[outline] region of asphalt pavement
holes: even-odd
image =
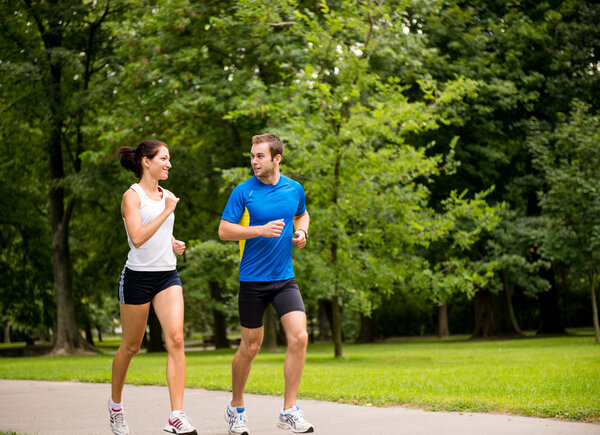
[[[379,408],[300,399],[298,404],[304,410],[305,418],[315,426],[315,434],[332,435],[438,435],[600,435],[600,424],[493,414],[458,412],[435,412],[399,407]],[[110,384],[13,380],[0,380],[0,431],[15,432],[19,434],[111,434],[108,419],[107,403],[110,391]],[[126,418],[132,434],[166,434],[162,429],[167,420],[170,410],[167,387],[126,385],[123,396]],[[229,432],[223,415],[231,393],[188,388],[185,393],[184,410],[198,431],[198,435],[225,435]],[[283,400],[279,397],[246,394],[245,398],[251,435],[286,435],[290,432],[276,428],[276,420]]]

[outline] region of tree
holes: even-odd
[[[386,75],[376,67],[380,56],[395,59],[420,46],[419,37],[401,37],[405,10],[401,6],[367,2],[357,8],[353,2],[342,2],[334,8],[322,3],[320,14],[286,10],[282,4],[278,21],[293,15],[295,24],[289,27],[289,39],[296,42],[307,55],[298,63],[279,64],[282,76],[287,77],[285,85],[266,86],[258,77],[250,85],[254,91],[251,99],[229,115],[239,117],[268,113],[271,128],[282,132],[292,150],[283,170],[302,182],[306,189],[314,236],[308,253],[297,253],[315,266],[307,287],[316,288],[320,295],[332,301],[332,324],[335,357],[342,357],[341,305],[367,315],[407,277],[416,275],[426,264],[418,249],[447,234],[456,223],[451,216],[467,209],[468,199],[455,193],[447,202],[446,214],[437,214],[427,207],[429,192],[427,184],[431,178],[452,167],[451,159],[438,155],[427,156],[428,148],[416,149],[407,142],[406,136],[436,129],[440,123],[451,122],[445,109],[454,101],[473,91],[474,83],[460,78],[440,84],[425,80],[419,84],[420,99],[412,102],[405,94],[405,88],[397,77]],[[457,267],[464,274],[449,273],[458,280],[469,274],[464,267]],[[244,11],[256,21],[261,10]],[[422,284],[423,280],[413,279],[412,284]]]
[[[600,332],[596,293],[600,270],[600,173],[598,169],[600,165],[600,115],[590,113],[590,107],[582,102],[575,100],[568,115],[559,115],[559,121],[554,129],[547,129],[543,123],[535,120],[530,123],[531,132],[528,143],[534,164],[543,175],[545,184],[544,189],[539,192],[540,205],[547,224],[540,235],[542,255],[546,258],[563,262],[570,265],[571,269],[585,277],[590,294],[596,343],[600,343]]]
[[[55,314],[52,287],[52,270],[50,264],[50,234],[47,222],[48,215],[47,194],[44,190],[44,175],[40,168],[43,162],[43,155],[23,146],[41,133],[35,122],[29,122],[13,111],[4,110],[0,119],[0,149],[5,158],[0,170],[0,183],[3,187],[4,192],[0,199],[0,208],[3,212],[0,221],[0,322],[13,331],[22,334],[30,345],[38,338],[47,338],[53,326]],[[6,109],[9,106],[14,89],[4,89],[0,86],[0,105]],[[0,82],[4,81],[4,73],[0,78]]]
[[[187,256],[187,260],[181,274],[186,283],[186,318],[191,319],[192,324],[205,330],[207,324],[212,326],[212,338],[217,348],[229,348],[229,342],[227,336],[227,318],[237,316],[237,305],[233,296],[236,292],[237,267],[239,263],[239,248],[232,243],[224,244],[213,240],[203,242],[197,241],[190,244]],[[212,318],[206,317],[206,312],[212,312]]]
[[[480,252],[481,240],[498,225],[503,204],[495,207],[488,205],[486,201],[489,191],[476,194],[472,200],[464,200],[466,191],[459,195],[452,191],[450,197],[442,201],[438,213],[439,219],[445,221],[447,229],[427,247],[426,261],[421,270],[417,270],[413,277],[417,289],[425,290],[426,296],[438,306],[438,336],[449,337],[450,331],[447,322],[447,301],[457,294],[464,294],[469,299],[476,297],[486,288],[497,266],[496,259],[483,257]]]
[[[369,315],[394,292],[418,291],[420,299],[443,307],[459,299],[452,295],[490,292],[486,309],[494,311],[507,331],[519,327],[510,307],[511,295],[530,294],[551,302],[542,304],[543,329],[558,322],[556,286],[543,293],[541,282],[553,283],[559,269],[564,287],[576,288],[582,273],[570,256],[539,258],[541,242],[527,238],[546,224],[535,191],[546,190],[545,177],[526,151],[527,119],[534,115],[545,132],[554,132],[557,116],[575,96],[597,109],[600,81],[596,65],[600,44],[599,5],[581,0],[548,2],[368,1],[216,1],[162,0],[136,3],[135,8],[118,0],[87,3],[8,0],[0,5],[2,25],[0,32],[0,91],[2,147],[18,170],[4,170],[1,180],[15,194],[6,200],[0,257],[5,295],[25,276],[28,297],[16,302],[0,295],[3,316],[25,331],[56,330],[47,317],[57,305],[48,300],[52,254],[57,296],[70,286],[73,309],[60,298],[60,318],[75,317],[68,329],[84,328],[89,339],[96,324],[117,314],[117,303],[111,295],[126,252],[125,236],[118,209],[121,195],[133,178],[120,169],[115,157],[118,146],[135,144],[144,138],[161,138],[170,145],[175,169],[165,185],[183,198],[177,210],[176,236],[184,240],[214,239],[227,192],[221,191],[223,168],[246,167],[250,136],[268,129],[282,136],[288,148],[283,170],[305,184],[313,224],[310,248],[297,252],[295,264],[309,311],[319,309],[321,323],[335,315],[334,330],[340,352],[341,336],[354,337],[360,320],[367,338]],[[483,204],[506,202],[514,213],[506,214],[498,231],[486,232],[494,219]],[[481,228],[465,247],[455,244],[457,234],[468,228]],[[186,312],[188,325],[200,328],[217,320]],[[191,292],[212,302],[223,289],[189,288]],[[454,206],[474,209],[474,217],[451,215]],[[453,195],[463,198],[446,209],[442,203]],[[13,211],[14,198],[25,198],[26,206]],[[485,198],[475,195],[495,185]],[[32,243],[33,234],[45,246]],[[15,253],[26,246],[23,258]],[[483,329],[501,331],[490,324]]]
[[[513,296],[518,292],[529,298],[536,297],[549,289],[549,282],[540,276],[540,270],[550,268],[550,263],[539,258],[537,254],[536,238],[537,232],[536,219],[525,217],[516,217],[515,211],[504,207],[499,214],[500,223],[477,245],[477,254],[481,261],[486,261],[494,264],[494,273],[483,287],[475,294],[475,327],[472,338],[507,337],[517,337],[522,336],[522,331],[514,309]]]
[[[81,337],[76,320],[73,296],[73,269],[69,238],[69,231],[77,199],[73,193],[72,184],[82,167],[82,154],[91,147],[91,140],[85,129],[94,111],[94,105],[102,103],[110,91],[106,85],[110,76],[108,56],[110,52],[107,18],[112,10],[110,1],[100,3],[60,2],[37,2],[28,0],[23,2],[11,1],[2,3],[2,45],[8,49],[2,67],[7,79],[3,88],[9,103],[7,110],[19,113],[40,129],[35,145],[47,156],[49,217],[52,251],[52,265],[57,315],[54,354],[94,351],[92,347]]]
[[[438,138],[460,136],[455,157],[460,164],[455,177],[440,177],[432,188],[434,204],[452,189],[476,191],[495,185],[490,201],[505,201],[516,213],[506,218],[515,220],[512,226],[521,225],[530,217],[532,222],[540,213],[536,195],[540,180],[525,146],[527,120],[532,117],[551,123],[556,123],[556,113],[564,110],[572,98],[577,97],[597,107],[600,76],[595,68],[600,41],[600,33],[597,24],[600,14],[600,5],[582,0],[547,2],[500,2],[492,0],[480,2],[435,1],[416,1],[408,13],[409,32],[422,32],[427,50],[423,51],[420,74],[413,74],[402,64],[389,64],[411,83],[429,74],[438,82],[460,75],[478,82],[476,96],[457,101],[452,108],[460,122],[445,125],[418,139],[424,143],[435,139],[440,147],[445,144]],[[538,294],[544,330],[561,330],[556,285]],[[476,305],[496,312],[499,317],[509,320],[510,314],[504,297],[490,298],[489,303],[500,303],[498,307],[482,304]],[[539,279],[554,283],[552,272],[557,266],[552,264],[551,268],[536,268]],[[488,251],[492,245],[483,245],[480,253],[489,259],[500,251]],[[526,257],[530,271],[539,259],[534,254]],[[506,321],[506,329],[492,328],[502,334],[511,333],[511,321]]]

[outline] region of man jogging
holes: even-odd
[[[304,190],[300,184],[280,174],[280,165],[283,154],[283,143],[275,134],[263,134],[252,137],[251,160],[254,176],[237,186],[231,194],[222,216],[219,229],[219,237],[223,240],[239,241],[241,254],[239,273],[240,283],[238,305],[241,327],[241,342],[232,364],[232,399],[226,410],[225,417],[229,424],[229,434],[249,435],[243,395],[253,360],[260,349],[264,335],[263,320],[265,310],[270,302],[277,312],[285,329],[288,346],[284,366],[285,387],[283,408],[278,418],[277,427],[299,433],[314,432],[313,426],[303,418],[303,413],[295,403],[304,366],[308,339],[305,309],[292,266],[292,248],[304,248],[308,237],[309,217],[305,207]]]

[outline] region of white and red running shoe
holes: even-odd
[[[171,413],[168,422],[163,429],[165,431],[169,433],[176,434],[197,435],[196,429],[191,425],[190,420],[185,414],[182,410],[181,412],[177,412]]]
[[[118,410],[114,410],[110,407],[110,401],[108,407],[109,409],[110,425],[114,435],[129,435],[129,429],[127,423],[125,422],[124,411],[122,408]]]

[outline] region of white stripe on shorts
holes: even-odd
[[[124,303],[125,303],[124,298],[124,282],[125,266],[124,268],[119,281],[118,296],[119,302]]]

